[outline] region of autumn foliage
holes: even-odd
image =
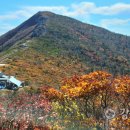
[[[75,75],[71,78],[65,79],[63,82],[63,86],[61,86],[60,90],[50,89],[49,88],[48,94],[52,96],[53,94],[53,99],[57,99],[57,101],[59,96],[59,101],[62,105],[61,107],[58,103],[59,109],[65,109],[70,113],[75,111],[72,106],[72,100],[75,105],[76,108],[77,106],[77,112],[78,110],[77,116],[80,115],[84,115],[84,118],[81,118],[83,125],[86,119],[88,123],[91,118],[91,122],[93,120],[93,128],[95,123],[94,122],[99,122],[95,124],[98,125],[102,128],[105,128],[105,120],[107,120],[105,116],[105,111],[110,108],[114,110],[116,113],[115,117],[109,121],[110,123],[110,127],[113,128],[117,128],[123,130],[127,130],[130,126],[129,114],[130,104],[130,77],[128,76],[117,76],[115,77],[109,73],[104,71],[98,71],[85,75],[81,76]],[[124,109],[124,113],[120,114],[120,110],[121,110]],[[61,102],[61,97],[62,99],[63,102]],[[89,124],[85,123],[90,126],[90,122]],[[125,115],[127,117],[124,119]],[[67,108],[65,107],[68,106]],[[123,125],[118,125],[121,124]]]
[[[78,76],[76,75],[70,79],[66,79],[64,83],[64,86],[61,87],[61,90],[66,94],[72,97],[80,97],[78,96],[82,97],[86,95],[88,93],[92,93],[100,91],[102,91],[107,88],[108,88],[111,83],[112,75],[106,72],[99,71],[97,72],[91,73],[87,75],[82,76]]]
[[[58,89],[48,86],[42,86],[35,90],[31,87],[24,88],[24,91],[19,91],[3,95],[0,96],[0,115],[1,113],[0,119],[0,123],[1,129],[14,130],[14,129],[23,130],[50,130],[79,129],[87,130],[91,129],[102,130],[112,129],[117,130],[129,130],[130,126],[130,76],[114,76],[108,72],[102,71],[96,71],[82,76],[78,75],[74,75],[73,77],[64,79],[61,84],[63,85]],[[105,115],[108,110],[115,111],[114,116],[109,118]]]
[[[35,93],[30,94],[26,92],[22,92],[20,93],[16,93],[5,95],[1,95],[0,98],[1,103],[0,106],[0,127],[1,130],[16,130],[14,129],[20,130],[24,130],[29,129],[29,128],[33,130],[36,127],[34,126],[45,127],[45,121],[51,109],[51,105],[49,101],[44,95],[40,94],[33,94]]]

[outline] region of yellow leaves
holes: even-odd
[[[60,89],[62,92],[66,92],[70,87],[71,89],[71,86],[67,85],[62,86]]]
[[[57,100],[56,102],[52,102],[52,107],[56,112],[64,108],[63,107]]]
[[[74,100],[70,100],[72,99],[68,97],[64,97],[62,101],[58,101],[52,102],[52,106],[53,110],[54,111],[59,114],[59,118],[60,116],[63,117],[64,117],[64,121],[67,120],[67,121],[70,120],[68,121],[72,120],[76,120],[77,121],[81,119],[85,118],[85,115],[81,112],[79,107],[76,101]],[[65,122],[68,123],[70,122]]]
[[[77,87],[69,89],[68,94],[70,97],[80,96],[80,94],[82,90],[82,88],[80,87]]]

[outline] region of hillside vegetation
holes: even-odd
[[[71,18],[59,15],[49,12],[39,12],[33,16],[22,24],[13,30],[0,37],[0,41],[1,49],[2,53],[7,51],[7,49],[18,43],[22,45],[25,42],[29,40],[32,48],[35,51],[32,51],[32,58],[35,52],[41,55],[46,56],[51,59],[51,57],[58,57],[60,63],[62,62],[61,58],[69,59],[69,61],[77,60],[88,68],[89,68],[88,72],[96,70],[107,70],[115,75],[120,74],[130,74],[130,37],[119,34],[113,33],[109,31],[102,28],[87,24],[81,22]],[[27,57],[23,59],[28,60]],[[16,50],[20,51],[20,48]],[[26,53],[28,53],[28,49],[27,51]],[[12,59],[13,61],[13,56]]]
[[[102,28],[80,22],[74,19],[49,12],[39,12],[19,26],[0,37],[0,71],[8,75],[16,76],[19,80],[24,81],[26,86],[17,90],[0,90],[0,130],[129,130],[130,126],[130,50],[130,37],[114,33]]]
[[[82,74],[84,74],[88,69],[84,63],[83,63],[78,59],[72,58],[71,61],[69,57],[57,56],[52,56],[54,55],[49,56],[39,53],[30,47],[29,49],[23,50],[18,51],[11,55],[10,56],[6,61],[7,66],[1,67],[1,71],[8,75],[13,75],[15,76],[22,81],[24,81],[26,85],[40,86],[44,85],[48,85],[56,87],[60,86],[60,81],[66,77],[69,77],[77,73]]]
[[[55,89],[54,87],[44,86],[37,88],[37,86],[33,87],[26,87],[17,91],[13,92],[6,92],[6,94],[0,93],[0,116],[1,114],[0,122],[0,126],[1,130],[51,130],[118,130],[129,130],[130,126],[130,97],[129,99],[130,91],[130,76],[120,76],[114,77],[110,73],[103,71],[95,71],[95,72],[87,74],[81,76],[75,75],[69,78],[64,79],[61,84],[62,84],[59,89]]]

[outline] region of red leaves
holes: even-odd
[[[20,127],[20,130],[24,130],[29,127],[29,126],[31,122],[36,123],[32,125],[40,125],[44,126],[45,124],[45,120],[47,117],[51,109],[51,104],[47,98],[42,94],[38,93],[31,93],[31,94],[24,92],[22,92],[8,97],[8,96],[3,97],[0,99],[4,99],[3,101],[1,100],[2,104],[0,104],[0,114],[2,115],[0,121],[0,125],[1,127],[2,123],[6,123],[7,120],[12,121],[13,128],[18,127],[16,128]],[[10,121],[9,126],[6,124],[8,129],[8,127],[12,124],[11,123]],[[40,121],[39,117],[43,117],[42,121],[41,119]],[[38,122],[33,122],[36,121]]]

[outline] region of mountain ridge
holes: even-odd
[[[113,32],[109,31],[111,30],[104,29],[104,28],[93,25],[86,23],[84,23],[78,20],[71,18],[67,16],[60,15],[47,11],[40,11],[34,15],[23,23],[21,24],[17,27],[0,36],[0,45],[6,46],[5,45],[7,44],[8,45],[16,42],[22,39],[22,38],[26,38],[39,37],[40,35],[44,35],[45,32],[42,33],[44,34],[39,34],[43,32],[38,32],[34,31],[33,33],[31,32],[39,27],[42,28],[42,24],[43,25],[45,25],[48,18],[51,17],[55,17],[53,16],[57,15],[61,17],[65,17],[68,18],[72,20],[74,20],[83,24],[87,24],[86,25],[95,27],[103,31],[108,31],[108,32],[124,36],[125,36],[127,35],[120,34]],[[12,39],[13,36],[15,40]],[[46,28],[43,28],[44,29],[40,31],[42,31]],[[23,31],[23,33],[21,32],[18,31]],[[127,37],[129,37],[128,35]],[[24,33],[26,34],[23,34]]]
[[[84,68],[89,68],[89,70],[84,71],[105,70],[112,72],[110,73],[119,74],[130,74],[130,37],[123,35],[111,32],[103,28],[81,22],[72,18],[66,16],[58,15],[47,11],[45,12],[39,12],[27,20],[22,24],[13,30],[0,37],[0,46],[2,53],[13,47],[16,48],[16,51],[22,51],[21,46],[29,40],[29,47],[32,52],[32,58],[35,53],[33,55],[33,50],[39,54],[46,55],[48,58],[52,56],[55,57],[59,57],[59,61],[63,58],[69,58],[73,63],[73,60],[78,59],[79,63],[83,63],[83,66],[87,66]],[[82,70],[82,65],[78,68]],[[19,58],[23,56],[22,52]],[[27,48],[26,51],[30,51]],[[24,59],[26,63],[27,59]],[[55,62],[61,62],[56,60]]]

